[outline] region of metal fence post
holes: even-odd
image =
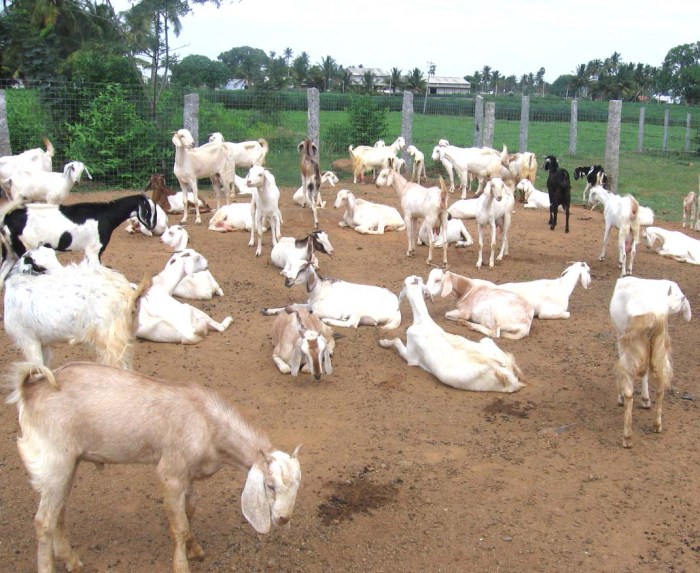
[[[12,155],[8,121],[7,120],[7,111],[5,94],[5,90],[0,90],[0,156]]]
[[[483,130],[484,108],[483,96],[477,95],[475,99],[474,124],[474,134],[473,141],[474,147],[482,147],[483,139]]]
[[[401,134],[407,145],[413,144],[412,137],[412,128],[414,112],[413,101],[413,93],[409,91],[403,91],[402,116],[402,123]],[[406,160],[408,156],[405,147],[401,152],[402,158]],[[412,158],[409,158],[411,161],[410,167],[412,168]]]
[[[620,137],[621,118],[622,100],[611,100],[609,104],[606,145],[605,164],[605,171],[609,178],[611,190],[617,193],[619,174],[619,159]]]
[[[519,152],[523,153],[527,151],[529,120],[529,96],[523,94],[521,102],[520,134],[519,137]]]
[[[642,154],[643,150],[643,146],[645,121],[645,107],[640,107],[639,118],[638,138],[637,147],[637,152]]]
[[[570,130],[569,151],[569,155],[575,156],[577,149],[577,134],[578,112],[578,102],[575,98],[571,103],[570,120]]]
[[[664,127],[663,132],[662,151],[667,153],[668,149],[668,132],[669,126],[670,110],[666,109],[664,113]]]
[[[199,107],[199,94],[189,94],[185,95],[184,100],[183,120],[184,128],[189,130],[197,147],[199,144],[199,125],[198,121]]]
[[[307,88],[307,103],[308,107],[307,116],[307,137],[314,142],[320,150],[320,96],[318,88]]]
[[[493,141],[495,125],[495,102],[487,102],[485,108],[484,120],[483,135],[483,147],[493,147]]]

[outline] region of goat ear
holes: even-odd
[[[302,347],[303,339],[299,338],[296,343],[290,359],[290,363],[291,375],[296,377],[301,367],[302,352],[301,347]]]
[[[271,528],[271,521],[270,510],[265,491],[265,479],[264,474],[258,465],[253,465],[250,469],[248,475],[241,497],[241,505],[243,514],[246,519],[258,533],[268,533]]]
[[[447,273],[443,273],[443,287],[441,297],[445,297],[452,293],[453,287],[450,275]]]
[[[292,458],[297,458],[298,455],[302,448],[302,444],[300,444],[297,446],[296,447],[291,455]]]
[[[326,345],[323,352],[323,369],[326,374],[332,374],[332,367],[329,347]]]
[[[300,152],[301,152],[304,146],[304,141],[303,141],[299,143],[297,147],[299,153]]]
[[[307,268],[311,269],[311,272],[307,272],[307,278],[306,285],[307,293],[309,293],[315,288],[317,280],[317,276],[315,272],[311,263],[310,262]]]

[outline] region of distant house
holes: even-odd
[[[462,77],[442,76],[430,76],[428,79],[428,88],[430,94],[466,94],[470,92],[471,84]]]
[[[247,89],[247,81],[244,79],[233,79],[228,81],[224,88],[226,90],[238,90]]]
[[[382,90],[388,88],[390,85],[390,74],[381,69],[377,68],[353,67],[346,68],[350,75],[349,80],[349,86],[364,86],[364,77],[367,72],[370,72],[374,78],[374,85],[377,90]]]

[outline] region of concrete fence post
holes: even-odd
[[[664,152],[668,152],[668,132],[669,128],[670,110],[666,109],[664,113],[664,126],[663,130],[662,151]]]
[[[485,108],[484,120],[483,135],[483,147],[493,147],[493,142],[495,126],[495,102],[487,102]]]
[[[184,101],[183,120],[184,128],[189,130],[192,136],[196,146],[200,145],[199,138],[199,126],[198,122],[199,108],[199,94],[185,94]]]
[[[684,148],[684,152],[690,152],[691,126],[691,114],[689,113],[687,114],[686,123],[685,139]]]
[[[9,129],[9,125],[7,119],[7,110],[5,92],[4,90],[0,90],[0,156],[12,155]]]
[[[484,110],[484,103],[483,96],[477,95],[475,99],[474,126],[473,147],[482,147],[483,141],[483,132]]]
[[[637,147],[637,152],[642,154],[643,150],[644,133],[645,121],[645,107],[640,107],[639,118],[638,136]]]
[[[569,155],[574,156],[576,155],[577,147],[577,137],[578,115],[578,102],[575,98],[571,103],[570,118],[570,130],[569,151]]]
[[[413,143],[412,138],[412,129],[414,113],[413,100],[413,93],[409,91],[403,91],[402,116],[402,123],[401,134],[405,141],[407,146]],[[401,152],[401,156],[404,160],[411,161],[409,166],[412,170],[412,157],[409,157],[405,147]]]
[[[527,151],[529,121],[529,96],[523,94],[521,101],[521,114],[520,123],[519,146],[519,152],[523,153]]]
[[[307,115],[307,137],[316,144],[316,145],[320,150],[320,94],[318,88],[307,88],[307,104],[308,108]]]
[[[619,179],[619,158],[620,136],[622,100],[611,100],[609,103],[607,133],[605,161],[605,171],[609,178],[610,185],[612,192],[617,192]]]

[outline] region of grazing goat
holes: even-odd
[[[83,172],[87,174],[88,178],[93,179],[85,165],[79,161],[73,161],[66,164],[62,173],[49,172],[41,170],[16,170],[11,178],[4,180],[0,183],[7,197],[13,200],[19,200],[24,203],[33,202],[43,202],[56,205],[64,203],[73,187],[80,182]]]
[[[671,258],[679,262],[685,262],[696,265],[700,264],[700,241],[689,236],[679,231],[672,231],[657,227],[650,226],[645,228],[643,232],[646,242],[648,248],[651,248],[660,255]],[[655,246],[658,241],[658,246]]]
[[[605,226],[602,249],[599,257],[600,261],[604,260],[608,238],[612,227],[618,228],[618,266],[621,270],[621,276],[632,274],[637,245],[639,241],[640,224],[639,219],[639,205],[636,199],[631,195],[620,196],[612,193],[599,186],[595,186],[590,190],[589,199],[589,204],[594,205],[597,201],[604,205],[604,212]],[[629,260],[626,254],[629,249]]]
[[[569,298],[579,280],[584,289],[588,289],[591,281],[590,268],[586,262],[575,262],[565,269],[558,279],[541,279],[530,281],[498,284],[498,287],[520,295],[532,305],[535,312],[535,316],[541,319],[567,319],[571,316],[568,310]]]
[[[416,276],[409,276],[405,280],[401,295],[408,298],[413,314],[413,323],[406,331],[406,345],[399,338],[378,340],[383,348],[395,348],[409,366],[417,366],[432,374],[442,383],[462,390],[504,392],[509,393],[518,391],[525,384],[521,381],[522,375],[511,354],[503,352],[490,338],[484,338],[478,343],[445,331],[433,321],[427,309],[424,298],[427,290],[421,278]]]
[[[39,171],[52,172],[52,161],[55,151],[53,145],[47,138],[43,138],[43,140],[46,150],[39,148],[29,149],[17,155],[6,156],[0,157],[0,181],[8,179],[12,177],[15,171]]]
[[[386,231],[401,231],[405,229],[406,225],[403,218],[397,209],[393,207],[356,198],[352,191],[342,189],[337,192],[334,208],[347,207],[338,226],[349,227],[361,234],[382,234]]]
[[[501,248],[496,260],[501,261],[503,257],[508,255],[508,235],[515,202],[514,197],[502,179],[498,178],[491,178],[485,186],[483,192],[478,198],[476,219],[478,236],[479,252],[475,268],[481,268],[483,255],[483,227],[489,224],[491,232],[489,268],[493,268],[496,246],[497,229],[501,229]]]
[[[352,161],[353,169],[353,183],[357,183],[358,176],[364,184],[364,173],[370,169],[382,169],[387,166],[390,159],[395,159],[398,152],[402,150],[405,146],[405,139],[400,135],[390,146],[378,145],[379,142],[373,147],[361,145],[354,148],[350,145],[349,150]]]
[[[86,344],[95,352],[100,363],[126,368],[130,368],[134,326],[134,317],[138,300],[150,285],[150,280],[144,280],[135,290],[121,273],[100,266],[93,268],[83,263],[63,267],[59,262],[54,251],[46,246],[25,252],[16,263],[4,283],[4,329],[28,361],[49,366],[51,356],[51,345],[61,342]]]
[[[314,226],[317,230],[319,226],[318,215],[317,211],[320,205],[319,195],[321,183],[321,178],[319,162],[319,151],[317,146],[313,141],[306,139],[298,144],[297,148],[300,153],[300,168],[302,184],[305,196],[305,201],[310,207],[313,213]]]
[[[233,176],[235,169],[235,162],[225,146],[220,143],[210,143],[200,147],[195,147],[195,142],[190,132],[186,129],[180,129],[174,134],[172,141],[175,147],[175,154],[174,173],[180,184],[184,207],[189,193],[193,193],[195,210],[195,223],[200,225],[201,219],[199,206],[198,179],[210,178],[216,193],[218,209],[220,206],[220,194],[223,187],[227,205],[229,201],[229,195],[233,188]],[[189,209],[183,209],[182,224],[186,223]]]
[[[667,280],[641,279],[634,277],[625,277],[617,280],[610,304],[610,314],[617,336],[619,359],[617,367],[618,405],[624,405],[623,447],[629,448],[632,444],[632,415],[634,382],[641,378],[643,408],[651,408],[648,383],[648,375],[653,372],[656,382],[656,407],[654,415],[654,432],[662,432],[662,404],[666,388],[670,387],[673,373],[670,358],[670,341],[667,324],[669,314],[682,313],[686,322],[691,320],[691,309],[688,300],[675,282]]]
[[[406,150],[408,154],[412,156],[413,160],[411,180],[419,184],[421,181],[421,175],[427,179],[427,175],[425,165],[425,160],[424,153],[419,150],[413,145],[409,145]]]
[[[518,294],[505,290],[494,284],[487,281],[475,280],[441,269],[432,269],[428,277],[427,290],[433,296],[445,297],[453,294],[457,300],[455,309],[447,312],[444,317],[487,336],[497,338],[502,337],[517,340],[528,336],[534,315],[533,306],[523,297]]]
[[[325,171],[321,176],[321,187],[324,183],[328,183],[331,187],[335,187],[339,180],[339,179],[335,173],[331,171]],[[301,185],[293,195],[293,201],[297,204],[303,207],[308,206],[305,195],[304,189]],[[317,196],[317,203],[319,207],[324,208],[326,203],[326,202],[322,200],[319,189]]]
[[[164,492],[164,503],[174,542],[173,572],[189,573],[188,557],[200,559],[205,555],[190,527],[195,507],[193,481],[209,477],[226,465],[248,472],[241,498],[242,514],[258,533],[268,533],[272,527],[287,524],[292,515],[301,478],[297,447],[291,455],[274,449],[265,435],[251,426],[233,407],[212,391],[194,383],[177,384],[137,373],[84,362],[67,364],[53,371],[33,364],[16,364],[11,374],[12,390],[7,402],[17,405],[21,435],[18,439],[19,453],[40,499],[36,516],[38,573],[54,573],[54,558],[64,561],[69,571],[82,570],[82,562],[68,540],[64,524],[65,506],[80,461],[93,462],[99,468],[106,464],[154,464]]]
[[[549,172],[547,182],[547,186],[550,200],[549,217],[549,225],[551,230],[555,229],[557,222],[557,214],[560,207],[563,207],[565,215],[565,233],[569,232],[569,224],[571,193],[571,186],[569,172],[565,169],[559,167],[557,158],[551,155],[546,157],[543,166],[545,170]]]
[[[16,258],[40,243],[60,251],[84,251],[87,261],[95,266],[99,265],[101,256],[109,243],[113,231],[128,218],[135,215],[147,229],[151,230],[157,225],[156,212],[153,208],[153,204],[144,194],[136,194],[105,202],[85,202],[68,205],[30,204],[21,208],[20,202],[12,201],[0,208],[0,227],[3,261],[0,270],[0,282],[4,279]]]
[[[396,328],[400,325],[401,319],[398,297],[386,288],[370,285],[357,284],[335,279],[325,278],[318,274],[310,260],[296,261],[285,273],[285,286],[290,287],[296,284],[305,284],[308,295],[307,307],[327,324],[335,326],[356,328],[360,325],[378,326],[387,330]],[[263,315],[273,315],[285,311],[284,307],[263,309]]]
[[[334,350],[335,342],[332,329],[302,305],[288,305],[283,312],[277,315],[272,326],[273,360],[281,373],[297,376],[300,369],[311,374],[317,381],[321,379],[323,373],[328,374],[332,373],[331,357]]]
[[[223,144],[228,150],[235,167],[248,169],[255,165],[264,165],[269,148],[268,142],[262,138],[255,140],[239,142],[225,142],[222,134],[218,132],[210,134],[209,142],[214,143]]]
[[[691,230],[700,230],[698,227],[698,196],[695,192],[691,191],[683,198],[683,204],[682,227],[685,228],[687,223]]]
[[[151,199],[167,213],[182,213],[184,210],[184,206],[182,194],[168,188],[163,174],[153,174],[150,178],[148,183],[144,191],[151,190]],[[211,212],[211,207],[203,199],[199,198],[198,201],[200,213]],[[194,194],[190,191],[187,195],[187,202],[188,208],[194,208]]]
[[[448,244],[454,244],[458,248],[466,247],[473,244],[473,240],[466,227],[460,219],[452,218],[448,213],[448,224],[446,232],[446,237]],[[428,231],[423,227],[421,227],[417,241],[418,245],[428,244],[429,238],[424,234]],[[442,233],[436,233],[432,229],[434,246],[438,248],[442,247]]]
[[[376,180],[376,185],[393,187],[398,196],[406,228],[408,244],[407,256],[412,257],[415,251],[419,229],[417,221],[422,218],[421,226],[425,227],[428,240],[429,250],[427,264],[431,263],[433,256],[433,229],[440,228],[442,233],[443,265],[447,266],[447,241],[445,236],[447,228],[447,191],[443,181],[440,177],[440,187],[424,187],[416,183],[407,181],[394,167],[393,161],[389,160],[389,165],[382,170]]]
[[[249,246],[253,246],[255,242],[254,238],[257,232],[258,241],[255,256],[260,256],[262,252],[262,235],[266,229],[265,222],[269,225],[272,237],[272,245],[275,246],[281,235],[280,226],[283,221],[279,206],[280,191],[277,186],[275,178],[270,171],[260,166],[252,166],[246,177],[246,184],[254,189],[250,205],[252,225]]]
[[[592,187],[597,186],[605,187],[608,183],[608,178],[602,165],[597,164],[592,166],[580,166],[574,169],[574,177],[576,181],[582,178],[586,178],[586,184],[583,191],[582,200],[585,204],[587,200],[586,195]]]
[[[289,268],[292,261],[307,259],[311,250],[311,259],[315,267],[318,265],[318,261],[312,253],[316,251],[332,256],[334,251],[328,235],[324,230],[315,230],[302,239],[297,239],[293,237],[281,237],[277,244],[271,251],[271,260],[273,265],[283,270]]]

